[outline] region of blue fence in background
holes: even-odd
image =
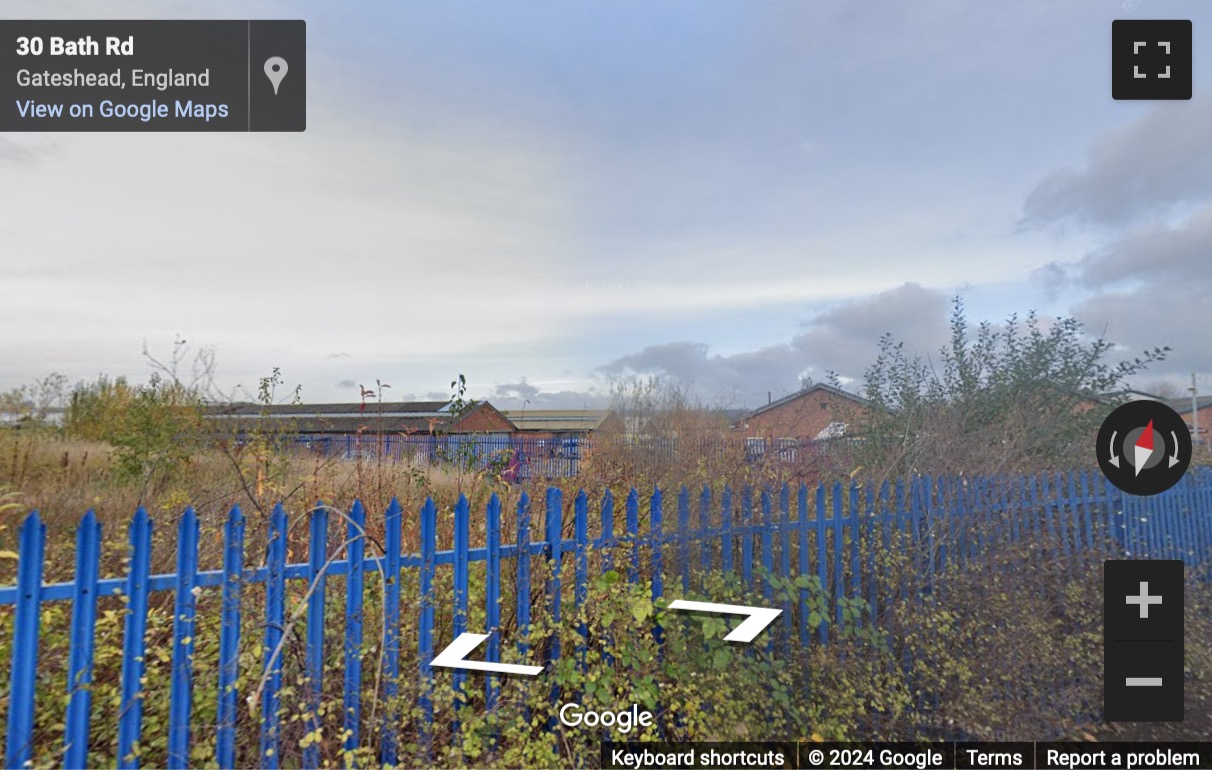
[[[831,598],[834,611],[815,628],[808,619],[807,591],[786,605],[777,634],[802,644],[829,642],[832,624],[842,623],[842,599],[863,599],[874,609],[887,603],[871,573],[874,550],[897,543],[911,550],[921,580],[957,566],[977,564],[1002,543],[1039,541],[1033,557],[1096,569],[1102,558],[1178,558],[1188,564],[1191,578],[1212,579],[1212,471],[1198,467],[1169,492],[1149,499],[1124,495],[1095,473],[1017,478],[917,478],[874,486],[788,487],[765,490],[681,490],[672,505],[659,489],[642,502],[634,488],[622,503],[622,526],[616,526],[616,504],[609,492],[594,506],[597,525],[590,533],[590,498],[582,491],[568,505],[559,489],[547,489],[540,535],[534,538],[530,501],[521,496],[514,543],[503,542],[501,501],[494,495],[485,508],[484,546],[470,546],[470,506],[464,497],[455,504],[451,547],[439,551],[436,503],[428,499],[419,510],[420,551],[404,554],[401,505],[393,501],[383,516],[385,554],[367,556],[366,513],[360,502],[340,516],[345,542],[329,552],[330,510],[319,506],[308,517],[309,557],[305,563],[287,563],[288,514],[280,505],[271,512],[264,561],[253,567],[245,562],[245,517],[234,507],[225,521],[222,570],[198,568],[199,521],[191,508],[178,517],[176,572],[150,575],[152,520],[141,508],[129,525],[130,558],[125,577],[99,577],[101,528],[91,510],[77,528],[75,582],[43,584],[46,528],[35,511],[21,525],[17,585],[0,587],[0,605],[15,605],[5,758],[7,767],[21,767],[31,758],[36,709],[54,706],[34,701],[39,664],[61,665],[39,659],[39,625],[43,602],[72,602],[68,703],[64,720],[63,763],[68,768],[89,766],[91,696],[98,597],[119,594],[127,598],[117,748],[120,768],[139,765],[132,749],[142,737],[145,639],[150,594],[171,591],[175,600],[167,764],[187,767],[194,725],[192,688],[198,595],[205,590],[222,592],[215,760],[220,766],[277,766],[282,755],[279,716],[288,581],[307,581],[312,589],[305,598],[305,672],[317,694],[324,674],[326,579],[344,576],[343,714],[346,749],[362,746],[363,614],[366,572],[381,575],[385,621],[383,696],[395,695],[401,678],[401,571],[417,569],[419,597],[415,665],[423,687],[421,735],[432,735],[436,613],[449,613],[454,637],[468,629],[470,563],[486,563],[484,601],[487,661],[501,660],[502,561],[515,560],[515,627],[506,637],[525,651],[531,619],[532,559],[572,566],[574,607],[585,600],[591,550],[616,545],[624,547],[628,581],[648,580],[655,600],[672,580],[690,592],[698,575],[724,570],[772,602],[772,590],[756,575],[815,576]],[[237,693],[238,651],[247,623],[263,635],[260,757],[236,756],[237,708],[248,693]],[[384,718],[374,725],[382,763],[396,765],[400,724]],[[558,622],[566,587],[558,569],[544,575],[545,610]],[[242,613],[242,590],[253,583],[265,584],[264,614],[252,619]],[[453,595],[437,596],[434,577],[440,567],[452,570]],[[485,698],[491,709],[499,696],[498,677],[486,674]],[[315,745],[303,749],[302,765],[316,768],[320,758]],[[466,683],[466,671],[449,672],[456,688]],[[549,646],[547,663],[560,653]]]
[[[419,464],[445,465],[481,469],[491,465],[512,480],[553,479],[574,477],[579,473],[581,461],[589,451],[590,439],[582,434],[541,438],[511,434],[395,434],[382,436],[346,434],[342,435],[303,434],[293,437],[292,442],[296,447],[330,457],[376,460],[381,457],[396,462],[410,461]]]
[[[842,438],[804,439],[789,438],[731,437],[679,438],[664,436],[628,436],[595,437],[579,433],[539,437],[515,434],[392,434],[380,436],[369,434],[297,434],[285,440],[299,449],[329,457],[375,461],[381,458],[396,462],[481,469],[491,466],[511,481],[571,478],[580,474],[582,463],[597,445],[632,452],[631,460],[660,464],[681,455],[697,458],[726,457],[744,458],[749,464],[764,463],[788,465],[817,463],[839,449],[849,446],[853,440]]]

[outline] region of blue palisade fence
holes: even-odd
[[[17,583],[0,588],[0,604],[13,606],[9,704],[4,751],[6,766],[19,767],[32,759],[36,712],[53,706],[36,702],[41,609],[46,602],[71,602],[67,705],[63,723],[63,762],[66,767],[88,767],[94,703],[91,696],[98,599],[120,594],[126,602],[116,748],[119,767],[139,767],[150,595],[170,591],[174,601],[167,753],[169,767],[188,767],[197,732],[194,659],[198,598],[207,591],[221,594],[214,759],[219,766],[278,766],[282,750],[283,658],[295,616],[302,618],[304,723],[309,734],[320,727],[328,577],[344,577],[344,626],[343,667],[343,748],[361,747],[366,572],[381,583],[383,625],[381,690],[387,704],[376,724],[380,762],[396,764],[401,716],[394,698],[407,671],[401,670],[404,575],[416,570],[416,623],[421,749],[427,750],[433,733],[435,677],[449,676],[460,703],[470,695],[467,671],[435,671],[430,664],[439,648],[437,614],[449,619],[454,636],[469,630],[472,606],[483,608],[484,659],[499,662],[503,643],[514,644],[525,659],[531,658],[532,569],[534,556],[552,567],[539,571],[544,610],[554,622],[586,601],[592,563],[607,571],[619,555],[628,582],[648,581],[655,601],[672,585],[687,593],[705,571],[734,572],[756,602],[778,603],[785,615],[769,641],[785,646],[827,643],[845,623],[844,608],[862,600],[876,619],[875,608],[946,587],[932,579],[952,567],[974,564],[998,541],[1038,543],[1031,558],[1059,562],[1070,572],[1095,569],[1103,558],[1164,558],[1184,560],[1192,577],[1212,581],[1212,470],[1198,467],[1172,490],[1152,498],[1125,496],[1096,474],[1076,473],[1034,478],[913,478],[869,487],[855,483],[764,489],[678,489],[675,509],[663,490],[625,495],[623,533],[615,533],[614,497],[607,491],[596,504],[583,490],[568,500],[554,487],[545,494],[540,540],[532,540],[532,502],[525,492],[517,499],[515,540],[502,543],[502,501],[494,494],[480,512],[462,496],[454,503],[451,550],[439,549],[437,502],[427,499],[419,509],[419,553],[405,553],[401,523],[411,515],[394,499],[381,515],[382,545],[367,536],[367,512],[359,501],[346,512],[318,503],[307,520],[307,562],[288,564],[289,514],[278,504],[268,518],[264,566],[249,567],[245,551],[246,519],[238,506],[223,521],[222,569],[199,568],[199,515],[190,507],[176,520],[176,572],[150,574],[153,521],[141,507],[129,523],[129,561],[122,577],[100,577],[101,525],[90,509],[76,531],[76,575],[71,583],[43,584],[46,528],[35,511],[19,527]],[[920,587],[883,596],[875,578],[876,553],[909,543]],[[260,756],[237,756],[238,711],[245,701],[260,706]],[[775,596],[767,578],[811,577],[833,606],[822,614],[810,606],[815,592],[801,588]],[[243,632],[264,634],[258,670],[241,672],[240,645]],[[244,618],[240,607],[246,587],[264,583],[264,613]],[[513,628],[502,629],[503,579],[513,573],[515,616]],[[562,650],[551,640],[540,648],[547,664],[571,654],[582,665],[585,647]],[[486,674],[485,705],[496,708],[502,682]],[[302,763],[310,768],[322,761],[315,741],[303,740]],[[470,521],[482,513],[484,546],[472,546]],[[483,562],[483,595],[472,595],[472,564]],[[438,595],[439,571],[450,569],[451,594]],[[614,546],[623,550],[591,561],[589,552]],[[329,545],[333,522],[344,537],[336,549]],[[307,588],[301,600],[287,590],[298,580]],[[646,630],[662,641],[667,630],[655,624]],[[596,538],[589,535],[594,516],[601,523]],[[571,566],[571,587],[560,566]]]

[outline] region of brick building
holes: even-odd
[[[774,401],[747,414],[736,424],[736,428],[744,433],[747,438],[811,440],[853,435],[857,426],[869,413],[871,407],[865,399],[824,383],[809,386],[793,394]]]
[[[1212,396],[1200,396],[1193,405],[1191,398],[1168,399],[1164,402],[1182,416],[1191,432],[1193,443],[1199,446],[1209,446],[1209,441],[1212,436]]]

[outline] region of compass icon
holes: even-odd
[[[1101,471],[1116,487],[1131,494],[1144,496],[1157,494],[1174,486],[1185,473],[1190,463],[1192,444],[1189,429],[1181,416],[1163,403],[1150,400],[1129,402],[1117,408],[1104,421],[1098,434],[1096,451]]]

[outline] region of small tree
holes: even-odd
[[[184,339],[176,338],[168,361],[156,359],[144,344],[143,354],[153,370],[146,385],[132,386],[123,377],[112,381],[103,375],[93,383],[78,383],[71,393],[64,420],[65,434],[75,437],[108,442],[115,448],[116,471],[121,478],[141,481],[144,493],[180,474],[195,450],[205,443],[207,432],[203,411],[204,398],[213,383],[214,351],[202,350],[192,353],[192,375],[187,381],[181,373],[192,352]]]
[[[708,406],[696,398],[689,387],[656,377],[612,384],[610,400],[612,420],[594,433],[592,455],[582,468],[596,481],[613,485],[692,485],[738,479],[745,474],[743,446],[732,434],[721,409]]]
[[[63,407],[68,393],[68,381],[65,375],[55,372],[29,385],[20,386],[4,393],[0,393],[0,414],[14,424],[21,426],[46,427],[53,410]]]
[[[1009,472],[1089,466],[1094,461],[1093,442],[1099,425],[1113,405],[1103,395],[1124,388],[1127,379],[1142,372],[1153,362],[1163,360],[1169,348],[1155,348],[1136,358],[1111,364],[1108,359],[1116,346],[1105,339],[1088,337],[1079,321],[1066,317],[1046,325],[1033,311],[1022,321],[1013,314],[1001,328],[983,321],[972,334],[960,298],[953,300],[950,344],[941,349],[939,366],[911,355],[889,334],[880,339],[878,358],[865,372],[865,395],[873,406],[859,449],[860,461],[870,472],[887,476],[912,473]]]

